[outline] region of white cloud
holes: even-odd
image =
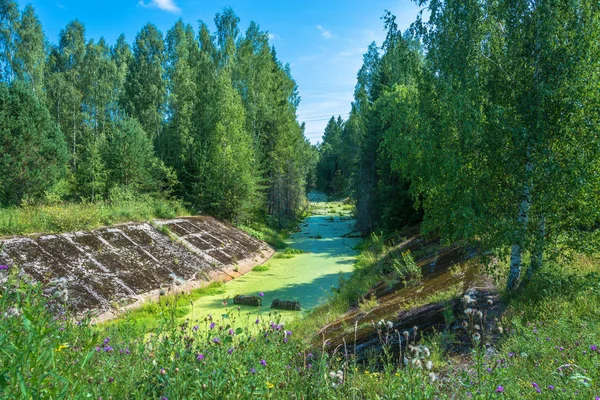
[[[138,5],[148,8],[158,8],[162,10],[174,13],[178,13],[182,10],[174,4],[174,0],[151,0],[147,3],[144,2],[144,0],[140,0]]]
[[[317,25],[316,27],[320,32],[323,38],[329,39],[333,38],[333,36],[331,32],[320,25]]]
[[[65,9],[65,6],[58,1],[56,1],[56,6],[60,9]]]
[[[268,33],[268,38],[271,42],[272,41],[279,39],[279,36],[275,34],[271,33]]]

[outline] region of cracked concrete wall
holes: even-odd
[[[159,291],[173,284],[174,276],[186,288],[200,286],[216,279],[236,277],[270,258],[274,251],[265,243],[252,237],[238,228],[208,216],[153,221],[153,223],[133,223],[103,228],[87,232],[77,232],[31,237],[0,238],[0,264],[15,265],[39,282],[48,283],[61,278],[66,278],[70,305],[77,314],[92,310],[101,315],[115,313],[117,308],[140,304],[144,299],[158,295]],[[170,238],[164,231],[163,225],[170,231]],[[47,293],[51,294],[52,288],[48,286]]]

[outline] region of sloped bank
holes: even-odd
[[[200,216],[156,221],[149,223],[131,223],[89,231],[27,237],[0,238],[0,264],[16,265],[24,272],[37,281],[48,284],[47,293],[52,295],[52,283],[64,277],[69,297],[68,301],[74,311],[79,314],[93,310],[99,320],[109,319],[125,308],[135,307],[149,298],[157,298],[162,292],[177,284],[179,290],[185,290],[205,285],[209,282],[221,279],[231,279],[241,275],[267,260],[275,253],[266,243],[254,238],[238,228],[208,216]]]
[[[404,282],[390,277],[379,282],[362,297],[377,300],[371,309],[366,310],[355,304],[345,313],[320,329],[315,337],[317,346],[325,342],[330,349],[344,348],[346,352],[355,354],[358,361],[366,361],[369,355],[382,351],[382,343],[381,332],[377,329],[379,321],[388,321],[390,330],[395,332],[386,342],[397,356],[401,347],[406,349],[406,341],[400,333],[408,331],[412,341],[416,329],[422,334],[441,332],[451,333],[455,341],[445,350],[451,353],[461,353],[469,348],[469,339],[462,324],[465,319],[463,298],[466,294],[473,300],[474,307],[486,314],[484,330],[492,333],[491,340],[496,337],[493,321],[502,314],[505,307],[500,301],[499,292],[492,279],[481,270],[481,264],[476,257],[476,253],[458,245],[442,246],[438,239],[426,239],[419,234],[417,228],[409,230],[409,237],[389,249],[388,254],[399,254],[407,251],[422,255],[416,259],[416,264],[421,271],[422,277],[417,284],[406,286]]]

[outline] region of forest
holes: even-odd
[[[422,221],[421,231],[443,237],[448,242],[476,243],[483,253],[510,257],[509,290],[527,281],[547,260],[552,260],[565,249],[590,253],[598,250],[598,225],[600,221],[599,98],[598,93],[600,49],[599,4],[588,1],[417,1],[431,13],[427,21],[420,16],[405,33],[398,30],[395,16],[388,12],[382,18],[388,35],[381,47],[371,44],[358,75],[350,116],[346,121],[332,117],[325,129],[316,179],[319,188],[334,196],[351,196],[356,200],[357,229],[365,235],[373,231],[392,231]]]
[[[420,11],[408,29],[392,12],[382,10],[383,43],[372,42],[363,56],[347,118],[331,115],[320,143],[312,145],[299,118],[300,92],[289,65],[280,61],[267,33],[253,21],[240,33],[240,19],[229,6],[215,16],[213,32],[202,20],[195,27],[180,20],[164,34],[148,22],[130,44],[122,34],[114,44],[86,37],[86,27],[77,19],[64,26],[56,44],[46,37],[32,5],[21,9],[15,0],[0,0],[0,262],[0,326],[0,398],[26,399],[428,399],[600,399],[600,3],[596,0],[413,0]],[[85,292],[82,281],[107,291],[102,303],[115,319],[99,320],[95,309],[76,314],[73,302]],[[231,230],[255,245],[246,260]],[[227,227],[216,239],[202,219]],[[146,292],[113,291],[124,280]],[[318,24],[319,40],[339,38]],[[188,252],[204,262],[205,270],[194,270]],[[224,281],[202,272],[219,269]],[[172,272],[180,268],[191,272],[184,279]]]
[[[21,13],[16,1],[1,1],[0,8],[0,207],[11,207],[74,203],[94,204],[136,198],[178,200],[193,212],[205,213],[243,224],[270,216],[281,226],[293,219],[304,201],[308,173],[316,162],[316,151],[303,136],[304,127],[295,119],[300,97],[289,67],[279,60],[274,47],[269,46],[268,34],[252,21],[244,35],[239,28],[240,20],[230,7],[215,16],[215,33],[201,20],[197,29],[179,20],[164,36],[152,23],[144,25],[130,45],[122,34],[112,46],[103,39],[86,38],[85,26],[75,19],[61,31],[56,46],[44,36],[42,25],[30,4]]]

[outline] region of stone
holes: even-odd
[[[300,302],[296,301],[286,300],[274,299],[271,305],[271,308],[276,309],[299,311],[301,310],[301,307]]]
[[[257,306],[261,306],[262,302],[262,300],[259,296],[245,295],[238,295],[234,297],[233,302],[235,304],[242,305]]]

